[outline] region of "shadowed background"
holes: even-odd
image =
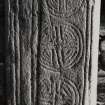
[[[5,100],[4,101],[5,97],[5,90],[4,92],[5,88],[5,81],[4,83],[5,79],[5,71],[4,67],[5,57],[4,58],[5,54],[5,50],[4,52],[5,48],[5,5],[4,1],[6,0],[0,0],[0,105],[4,105],[5,103],[4,104]]]

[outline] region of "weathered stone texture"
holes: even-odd
[[[91,73],[89,77],[89,73],[91,72],[91,60],[90,58],[92,42],[91,43],[92,37],[92,19],[94,6],[94,2],[90,0],[8,0],[8,35],[7,52],[8,50],[7,57],[7,78],[9,78],[7,81],[7,101],[8,99],[7,105],[84,105],[90,84]]]
[[[88,62],[90,58],[89,52],[91,47],[91,43],[87,41],[91,40],[91,19],[90,21],[92,14],[92,5],[89,5],[89,2],[84,0],[77,0],[79,1],[73,0],[57,0],[59,1],[51,0],[42,0],[40,6],[40,21],[40,28],[41,28],[39,32],[40,38],[39,53],[40,53],[38,61],[38,72],[39,70],[38,76],[39,74],[38,81],[38,85],[39,87],[37,93],[38,91],[38,104],[41,105],[45,105],[47,104],[52,105],[56,105],[60,104],[63,105],[67,104],[72,105],[80,105],[84,104],[85,90],[87,88],[86,85],[88,81],[89,76],[85,74],[89,69],[87,66],[89,62]]]
[[[37,22],[37,3],[35,0],[31,1],[33,0],[9,0],[8,3],[9,7],[8,8],[8,44],[7,49],[8,47],[7,64],[7,78],[9,78],[11,79],[7,81],[9,84],[7,86],[9,89],[7,93],[8,99],[8,104],[11,105],[35,105],[35,96],[36,82],[35,84],[36,76],[36,57],[37,51],[36,53],[37,45],[37,26],[36,28]],[[10,93],[11,91],[11,95]]]

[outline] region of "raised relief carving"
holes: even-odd
[[[91,52],[93,47],[91,43],[94,42],[93,36],[90,35],[93,34],[92,29],[93,24],[90,23],[94,21],[91,18],[93,10],[90,6],[92,0],[8,0],[7,7],[8,16],[6,21],[8,21],[7,28],[8,39],[7,45],[8,49],[7,50],[7,63],[6,78],[9,80],[6,80],[7,84],[7,97],[6,95],[8,105],[67,105],[82,105],[89,104],[85,102],[90,101],[91,83],[91,72],[90,67],[91,69],[91,58],[90,60],[91,54],[95,51]],[[12,54],[9,52],[13,52]]]
[[[40,81],[40,85],[39,89],[40,89],[39,95],[40,93],[39,97],[40,95],[39,101],[39,105],[79,105],[80,100],[79,93],[74,83],[67,79],[61,77],[60,74],[54,73],[56,74],[52,73],[48,73],[49,75],[45,77],[46,76],[42,77],[42,79]]]
[[[75,1],[69,0],[44,0],[42,4],[43,4],[43,8],[42,17],[43,15],[42,21],[42,25],[40,45],[40,61],[39,59],[40,65],[40,74],[39,79],[40,77],[39,88],[40,91],[39,96],[39,105],[79,105],[82,96],[76,85],[74,81],[73,81],[69,78],[67,79],[64,75],[72,69],[80,60],[83,54],[84,44],[83,40],[83,36],[81,32],[76,25],[72,24],[63,18],[70,16],[79,9],[82,4],[84,0],[79,0]],[[79,87],[84,87],[82,86],[81,86]],[[65,74],[63,73],[66,72]]]
[[[68,68],[73,66],[78,62],[82,55],[83,49],[83,42],[81,34],[79,30],[74,25],[70,24],[69,25],[65,24],[60,24],[58,25],[54,25],[50,27],[52,28],[48,29],[49,27],[48,26],[44,27],[44,30],[42,31],[41,42],[41,60],[40,60],[42,65],[48,69],[49,70],[54,70],[52,71],[60,70],[62,68],[64,70],[68,69]]]
[[[78,11],[81,6],[84,0],[46,0],[47,6],[48,4],[48,9],[51,14],[55,16],[62,17],[68,17],[72,15],[76,12],[77,12],[77,9]]]

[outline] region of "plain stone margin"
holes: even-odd
[[[99,40],[99,36],[100,22],[100,10],[101,0],[94,0],[94,4],[95,2],[93,12],[93,18],[92,16],[93,20],[92,18],[93,22],[92,35],[93,35],[92,38],[92,53],[91,57],[92,55],[91,60],[92,60],[91,63],[92,67],[91,65],[91,79],[90,88],[91,88],[90,91],[91,89],[90,94],[90,98],[89,96],[90,100],[89,98],[90,102],[89,100],[89,105],[97,105],[97,84],[98,70],[98,54]]]

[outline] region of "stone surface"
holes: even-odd
[[[38,26],[36,26],[38,21],[37,4],[36,0],[8,0],[8,6],[7,10],[8,16],[7,21],[8,19],[8,24],[7,31],[8,29],[7,48],[7,57],[6,61],[7,69],[6,69],[8,81],[7,79],[7,89],[8,87],[7,94],[7,104],[10,105],[35,105],[36,91],[36,65],[37,61],[36,56],[37,58],[37,30]]]
[[[94,0],[8,0],[8,4],[7,13],[8,13],[7,18],[8,25],[7,26],[7,35],[8,33],[7,42],[6,68],[7,88],[7,105],[85,105],[87,100],[90,104],[88,91],[92,90],[91,89],[91,63],[92,43],[91,41],[93,36],[92,32],[93,18]]]

